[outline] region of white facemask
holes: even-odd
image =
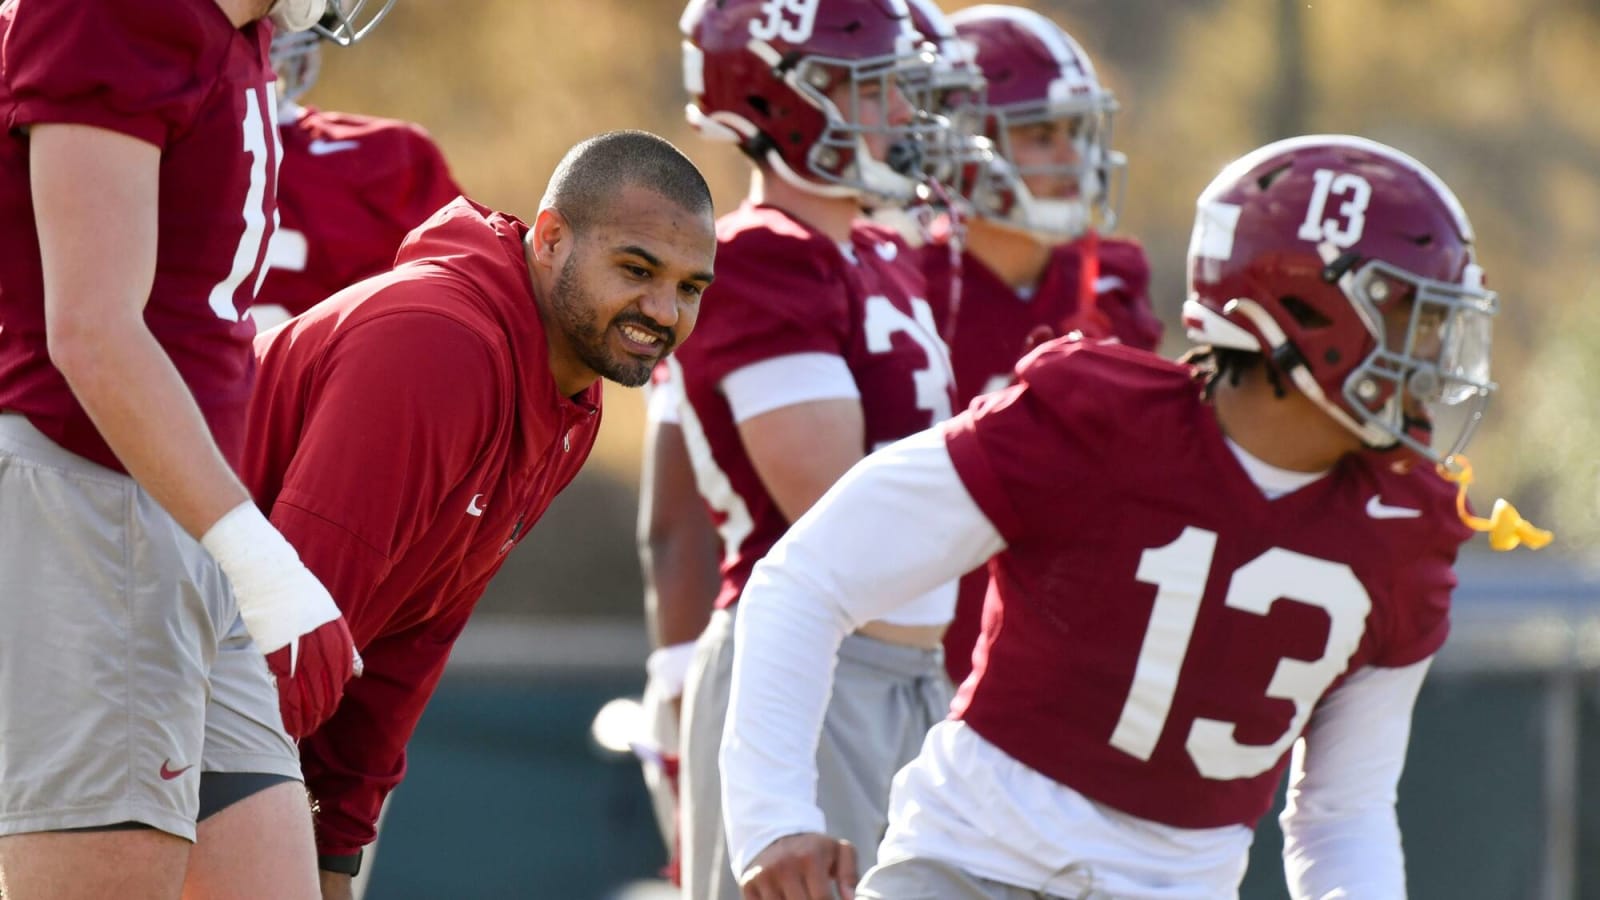
[[[309,29],[319,21],[326,12],[327,0],[276,0],[269,13],[269,17],[276,27],[283,31],[297,32]]]

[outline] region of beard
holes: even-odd
[[[588,368],[606,379],[626,387],[641,387],[649,381],[654,366],[672,350],[676,334],[635,311],[625,310],[608,321],[602,322],[598,314],[599,302],[581,285],[575,269],[574,259],[569,258],[560,271],[552,292],[551,305],[555,320],[554,325],[561,329],[580,361]],[[613,352],[609,338],[612,326],[631,324],[662,338],[661,350],[654,359],[645,359],[626,352]]]

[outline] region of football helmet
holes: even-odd
[[[1197,342],[1264,354],[1268,364],[1371,448],[1404,447],[1445,466],[1468,442],[1496,385],[1489,379],[1491,320],[1498,310],[1497,296],[1484,287],[1483,273],[1475,259],[1473,230],[1457,198],[1436,174],[1406,154],[1377,142],[1345,135],[1315,135],[1274,142],[1230,163],[1201,194],[1188,256],[1189,299],[1183,308],[1186,331]],[[1441,442],[1433,438],[1433,414],[1439,406],[1455,407],[1456,433]]]
[[[958,190],[961,183],[976,180],[994,159],[993,143],[981,135],[984,80],[969,45],[960,39],[950,21],[933,0],[906,0],[913,26],[926,42],[936,49],[936,59],[932,67],[914,74],[909,80],[912,103],[923,111],[948,121],[949,127],[932,139],[924,149],[926,173],[940,185]],[[950,197],[934,197],[947,203]]]
[[[362,39],[386,16],[396,0],[276,0],[267,14],[280,33],[311,30],[340,46],[350,46]]]
[[[1080,45],[1050,19],[1028,9],[1001,5],[978,5],[952,14],[950,19],[960,40],[967,44],[987,85],[981,108],[982,133],[994,143],[998,158],[986,172],[972,172],[960,186],[977,216],[1022,230],[1054,244],[1074,239],[1090,229],[1111,230],[1115,224],[1126,163],[1125,156],[1110,149],[1112,121],[1117,105],[1112,93],[1101,85],[1092,64]],[[1015,127],[1064,121],[1074,124],[1075,162],[1024,165],[1018,162],[1010,131]],[[1076,187],[1075,197],[1036,196],[1024,181],[1031,176],[1052,176]]]
[[[681,18],[685,86],[689,96],[687,119],[704,136],[733,143],[789,183],[820,195],[865,198],[899,204],[912,200],[922,175],[922,143],[940,134],[942,123],[931,115],[892,116],[896,98],[909,101],[937,61],[936,50],[914,30],[904,0],[691,0]],[[875,98],[884,112],[882,116],[863,116],[863,98]],[[881,160],[870,149],[874,135],[886,149]],[[841,86],[847,90],[839,103],[829,97]]]

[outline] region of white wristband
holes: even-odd
[[[228,512],[209,529],[200,541],[230,580],[245,624],[260,652],[268,655],[324,624],[338,618],[341,614],[328,592],[301,561],[293,547],[252,502],[246,501]]]
[[[657,686],[668,700],[682,696],[688,671],[692,663],[696,644],[694,640],[656,649],[646,659],[646,670],[650,682]]]

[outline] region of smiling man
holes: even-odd
[[[532,226],[462,198],[443,208],[406,240],[393,270],[358,283],[258,341],[259,387],[250,404],[245,473],[257,501],[331,591],[366,662],[365,676],[350,683],[331,719],[299,736],[307,786],[319,806],[315,825],[325,898],[346,897],[386,794],[404,777],[405,746],[475,603],[509,552],[577,473],[591,448],[600,422],[601,377],[634,387],[692,330],[716,249],[710,193],[700,173],[674,146],[653,135],[629,131],[603,134],[575,146],[558,165]],[[302,667],[296,678],[323,679],[316,667]]]

